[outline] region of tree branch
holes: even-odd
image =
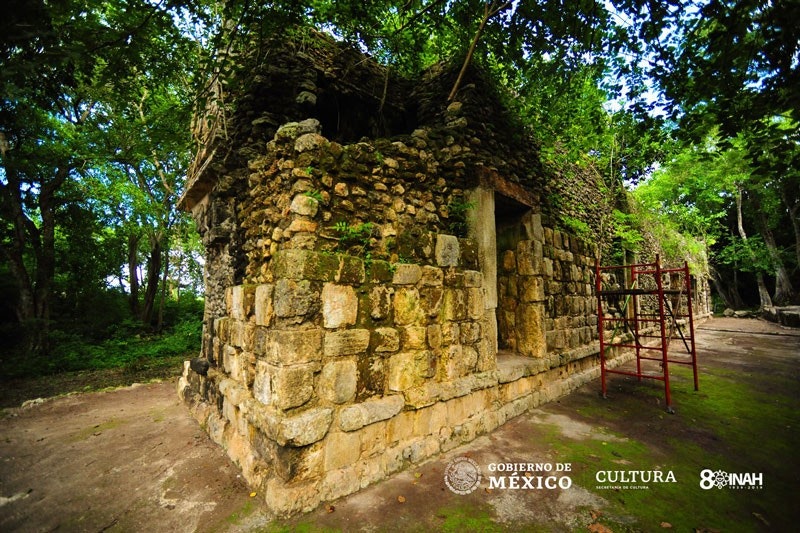
[[[459,88],[468,67],[474,54],[476,48],[487,22],[494,16],[502,10],[511,5],[510,1],[502,3],[498,0],[491,0],[493,1],[484,3],[484,14],[469,48],[465,59],[456,81],[447,98],[448,102],[453,100]]]

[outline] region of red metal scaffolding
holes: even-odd
[[[699,388],[692,305],[692,282],[687,262],[681,268],[662,268],[657,255],[655,262],[617,266],[602,266],[596,260],[595,271],[600,349],[602,393],[605,399],[607,392],[607,373],[636,377],[640,381],[644,378],[660,380],[664,382],[667,412],[674,413],[671,402],[669,363],[690,365],[693,370],[695,391]],[[607,368],[607,352],[611,349],[631,349],[635,351],[636,371],[630,371]],[[689,357],[674,358],[669,355],[670,340],[680,337]],[[659,369],[653,372],[652,363],[647,364],[647,370],[643,370],[643,363],[657,362]],[[610,340],[606,340],[607,330],[611,330]]]

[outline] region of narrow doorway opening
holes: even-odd
[[[520,347],[525,344],[525,337],[529,332],[525,331],[522,322],[521,312],[524,279],[520,276],[518,264],[527,259],[519,257],[520,253],[526,253],[519,243],[527,239],[523,219],[531,211],[530,207],[510,197],[495,193],[495,226],[497,254],[497,306],[496,311],[498,330],[498,350],[520,353]]]

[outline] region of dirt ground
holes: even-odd
[[[678,373],[672,383],[676,415],[665,414],[661,383],[641,383],[623,376],[611,377],[608,400],[599,396],[599,382],[592,382],[566,397],[512,420],[491,434],[352,495],[290,520],[271,519],[220,449],[214,445],[178,400],[173,380],[29,403],[24,407],[4,410],[0,422],[0,531],[576,531],[656,531],[665,529],[707,531],[790,531],[800,518],[794,497],[800,476],[796,448],[800,441],[796,413],[800,406],[800,331],[750,319],[713,319],[697,328],[701,391],[693,392],[689,372]],[[509,462],[569,465],[569,489],[505,490],[490,487],[491,465]],[[596,472],[617,469],[675,471],[677,482],[643,489],[598,486]],[[762,472],[765,481],[758,493],[698,488],[701,468]],[[476,491],[466,495],[454,494],[444,483],[444,470],[452,459],[466,456],[477,463],[484,478]],[[751,392],[763,402],[775,403],[776,411],[751,403],[746,396]]]

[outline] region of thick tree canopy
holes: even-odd
[[[0,269],[15,281],[5,286],[7,300],[14,301],[14,319],[41,333],[67,312],[58,301],[80,301],[89,292],[116,291],[125,297],[130,315],[157,327],[168,295],[198,284],[194,235],[187,220],[174,209],[191,156],[191,118],[213,95],[214,81],[226,77],[243,51],[292,26],[311,26],[354,44],[397,73],[412,77],[443,60],[459,66],[475,60],[491,72],[511,108],[541,142],[548,165],[579,165],[599,171],[611,191],[646,180],[659,165],[661,170],[640,195],[642,203],[707,242],[722,274],[758,270],[778,302],[797,301],[800,230],[800,148],[800,33],[798,4],[792,1],[700,0],[693,2],[629,0],[563,2],[483,0],[302,0],[67,0],[56,2],[11,0],[0,23]],[[759,267],[744,259],[754,253],[770,260]]]

